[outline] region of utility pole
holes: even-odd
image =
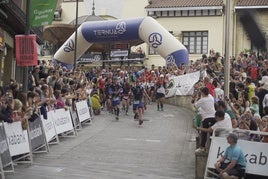
[[[76,13],[75,28],[76,26],[75,31],[75,43],[74,56],[74,60],[73,69],[76,69],[76,65],[77,61],[76,63],[77,53],[77,36],[78,22],[78,0],[76,0]]]
[[[26,20],[25,31],[25,35],[29,35],[30,34],[29,21],[30,5],[30,0],[26,0]],[[23,91],[26,92],[28,91],[28,67],[26,66],[27,67],[23,67]]]
[[[229,92],[230,72],[230,49],[230,31],[231,13],[231,8],[232,0],[226,0],[226,8],[225,6],[226,11],[225,26],[225,56],[224,73],[224,95],[228,97],[229,99]]]

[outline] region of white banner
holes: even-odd
[[[192,95],[194,90],[194,84],[198,82],[200,77],[200,72],[198,71],[196,72],[187,74],[179,76],[173,76],[169,77],[168,89],[168,93],[166,95],[167,98],[170,97],[177,95]]]
[[[82,122],[86,120],[91,118],[89,111],[89,110],[86,100],[78,102],[76,102],[76,104],[77,114],[80,122]]]
[[[253,174],[261,175],[264,176],[268,176],[268,147],[268,143],[257,142],[251,141],[242,140],[238,140],[238,144],[241,148],[243,151],[246,158],[247,164],[246,169],[246,173]],[[208,168],[214,168],[214,164],[216,163],[217,159],[224,155],[224,153],[226,149],[229,145],[226,138],[222,137],[213,137],[212,140],[208,158],[207,165]]]
[[[71,119],[70,111],[68,110],[62,109],[58,109],[54,111],[51,111],[52,117],[53,122],[56,130],[57,135],[58,134],[72,130],[73,130],[72,117]]]
[[[29,153],[30,151],[29,145],[28,136],[27,130],[22,130],[21,122],[19,120],[18,122],[8,123],[4,123],[5,133],[6,131],[7,141],[9,146],[10,154],[11,156],[15,156],[21,154]]]
[[[49,111],[47,114],[47,120],[46,118],[45,120],[41,114],[41,118],[45,134],[46,138],[46,141],[49,142],[57,135],[54,125],[52,118],[52,112],[54,111]]]
[[[117,50],[115,51],[110,51],[110,56],[113,57],[124,57],[128,56],[128,50]]]

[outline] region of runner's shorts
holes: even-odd
[[[143,108],[143,104],[141,100],[134,100],[133,103],[133,110],[136,110],[138,108]]]

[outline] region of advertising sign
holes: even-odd
[[[72,117],[71,119],[70,111],[68,110],[62,109],[58,109],[56,110],[51,112],[52,116],[52,118],[56,131],[57,134],[62,134],[60,133],[66,132],[72,130],[73,130]]]
[[[257,175],[268,176],[268,169],[267,171],[268,163],[268,153],[267,149],[268,145],[267,143],[258,142],[242,140],[238,140],[238,144],[241,148],[242,149],[247,162],[246,171],[246,173],[255,174]],[[224,155],[224,153],[226,149],[229,145],[226,138],[222,137],[213,137],[208,158],[207,168],[214,168],[214,165],[219,158]]]
[[[4,126],[7,138],[9,148],[11,157],[12,156],[15,156],[21,154],[29,153],[30,151],[28,138],[28,134],[26,130],[24,132],[22,129],[21,123],[19,120],[18,122],[8,123],[4,123]]]
[[[77,113],[78,117],[80,122],[82,122],[86,120],[91,118],[89,111],[89,109],[86,101],[81,101],[76,103]]]
[[[41,115],[42,121],[42,123],[43,125],[46,138],[46,141],[49,142],[57,135],[56,132],[53,121],[52,120],[52,115],[53,111],[50,111],[47,113],[48,117],[47,119],[43,119]]]
[[[51,24],[52,21],[54,17],[54,13],[56,8],[57,2],[57,0],[31,0],[30,3],[30,7],[29,22],[31,27],[37,27]]]
[[[32,122],[30,121],[28,122],[29,126],[29,135],[31,142],[31,146],[32,150],[34,150],[39,147],[45,144],[46,144],[45,135],[44,131],[43,130],[41,118],[40,117],[36,119]]]
[[[4,167],[10,164],[12,160],[11,159],[10,153],[9,150],[7,141],[5,132],[4,127],[1,123],[0,126],[0,155],[3,167]]]

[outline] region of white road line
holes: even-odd
[[[123,138],[123,140],[134,141],[138,140],[137,139],[133,138]]]
[[[147,139],[143,141],[149,142],[153,142],[158,143],[162,141],[160,140],[155,140]]]

